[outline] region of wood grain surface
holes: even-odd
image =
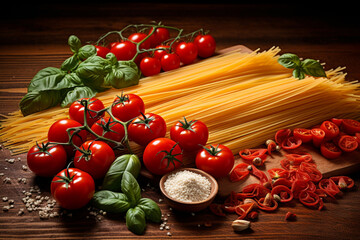
[[[210,2],[206,4],[190,3],[185,2],[173,4],[162,2],[118,2],[104,1],[100,4],[91,1],[65,2],[59,4],[28,2],[21,4],[15,2],[4,8],[0,23],[1,34],[0,43],[0,114],[6,114],[18,109],[18,104],[25,92],[24,90],[37,71],[48,66],[58,67],[70,54],[67,44],[68,35],[74,34],[84,41],[92,41],[108,31],[121,28],[131,23],[148,23],[152,21],[160,21],[165,24],[182,28],[187,32],[202,28],[210,30],[216,39],[218,49],[222,49],[235,45],[241,44],[253,49],[267,49],[273,46],[279,46],[283,52],[293,52],[304,58],[314,58],[326,63],[325,68],[346,67],[349,81],[360,79],[360,30],[355,7],[343,1],[340,5],[333,5],[329,3],[284,5],[276,3],[261,2],[257,4],[243,3],[239,4]],[[172,211],[164,202],[156,183],[140,176],[143,197],[149,197],[158,203],[166,217],[170,230],[159,230],[159,224],[148,223],[144,236],[136,236],[127,230],[123,216],[117,215],[93,216],[88,209],[71,212],[63,212],[56,204],[53,212],[60,212],[61,216],[48,219],[40,219],[38,211],[26,212],[19,216],[18,211],[25,206],[21,200],[34,185],[39,186],[41,193],[33,192],[31,197],[50,198],[49,187],[50,180],[36,177],[28,170],[22,169],[26,162],[26,155],[11,156],[7,149],[1,148],[0,153],[0,198],[8,197],[8,201],[0,200],[0,239],[170,239],[342,239],[360,239],[360,193],[357,187],[336,201],[325,203],[326,209],[322,211],[309,209],[296,202],[284,205],[272,213],[261,212],[258,220],[252,223],[251,228],[241,233],[232,232],[231,223],[237,216],[230,214],[225,217],[216,217],[207,210],[195,214]],[[288,210],[297,214],[297,220],[293,222],[284,221],[285,214]],[[349,175],[360,185],[360,175],[357,171]],[[5,212],[1,209],[9,204],[9,200],[14,200],[14,207]],[[2,181],[7,177],[11,178],[11,184]],[[14,163],[10,163],[8,159],[14,159]],[[172,236],[167,236],[167,232],[171,232]]]

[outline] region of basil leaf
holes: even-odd
[[[104,82],[105,77],[111,70],[110,62],[107,60],[99,56],[95,55],[93,55],[81,63],[79,65],[77,69],[76,68],[76,73],[86,86],[88,86],[94,89],[101,88]]]
[[[132,61],[116,61],[118,62],[112,64],[110,73],[105,77],[105,85],[107,86],[111,86],[114,88],[119,89],[135,85],[137,85],[141,76],[139,69],[136,64]],[[106,57],[112,59],[110,54],[109,53]]]
[[[128,171],[124,171],[121,183],[121,190],[127,197],[131,206],[132,207],[136,206],[141,197],[141,190],[139,185],[137,181],[133,175],[129,172]]]
[[[68,45],[69,45],[72,52],[74,53],[78,52],[81,46],[81,42],[79,38],[78,37],[74,35],[70,35],[68,39]]]
[[[91,201],[91,204],[95,207],[104,211],[114,213],[123,213],[127,211],[130,207],[130,205],[127,198],[125,194],[121,193],[118,193],[106,190],[96,191]]]
[[[62,100],[61,105],[63,107],[69,106],[70,105],[75,101],[81,98],[90,98],[95,96],[97,92],[90,88],[91,87],[83,86],[78,86],[80,87],[76,87],[69,91],[67,93],[64,99]]]
[[[31,114],[37,112],[50,108],[57,105],[61,102],[62,96],[62,92],[60,91],[51,90],[47,91],[39,91],[41,92],[34,91],[28,92],[21,100],[19,104],[19,107],[23,115],[26,116]]]
[[[157,203],[151,199],[147,198],[141,198],[139,201],[137,206],[141,208],[145,213],[145,215],[146,219],[156,223],[161,222],[161,210]]]
[[[61,66],[61,70],[68,72],[72,72],[73,71],[77,68],[80,63],[81,62],[76,53],[73,53],[75,54],[65,60],[62,64]]]
[[[77,54],[79,60],[83,61],[92,56],[96,55],[97,52],[95,46],[93,45],[84,45],[84,46],[80,48]]]
[[[135,234],[140,235],[144,233],[146,226],[146,220],[144,211],[139,207],[134,207],[136,208],[131,208],[127,211],[126,216],[126,225],[129,230]]]
[[[305,75],[301,67],[298,67],[294,69],[292,74],[294,78],[296,78],[300,79],[300,80],[305,78]]]
[[[290,53],[285,53],[278,58],[278,62],[282,65],[287,68],[295,68],[301,65],[301,61],[299,57],[297,55]]]
[[[303,70],[305,74],[316,77],[326,77],[326,74],[322,66],[318,61],[311,59],[306,59],[304,60],[303,60],[301,65]]]
[[[124,171],[130,172],[136,179],[141,169],[141,163],[139,159],[136,155],[132,154],[124,154],[115,159],[115,160],[110,167],[105,176],[102,185],[102,189],[104,189],[118,192],[121,191],[121,183]]]
[[[67,73],[63,71],[58,68],[51,67],[47,67],[37,72],[37,73],[33,78],[30,83],[28,87],[28,92],[37,91],[37,92],[47,90],[54,90],[55,86],[63,79],[66,74]]]

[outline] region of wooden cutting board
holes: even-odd
[[[303,144],[298,150],[308,152],[313,156],[314,161],[317,165],[318,170],[322,173],[324,178],[327,178],[333,176],[346,175],[354,173],[360,170],[360,151],[357,151],[349,153],[345,153],[339,158],[331,160],[326,159],[321,155],[319,150],[308,144],[308,145]],[[217,179],[219,186],[219,191],[218,193],[219,197],[225,197],[229,195],[231,191],[240,192],[245,185],[258,182],[258,179],[250,175],[246,179],[238,182],[231,182],[228,177],[221,178]],[[258,168],[267,174],[268,169],[281,167],[280,162],[286,153],[283,150],[272,155],[274,156],[269,156],[266,161],[264,167]],[[249,53],[253,51],[252,50],[243,45],[237,45],[220,50],[217,54],[223,54],[234,50],[238,50]],[[158,182],[161,176],[155,176],[150,173],[146,169],[142,169],[140,174],[149,179]],[[184,167],[194,167],[194,155],[186,155],[184,158]],[[235,166],[242,161],[238,154],[235,158]],[[265,148],[265,146],[257,146],[260,147]]]

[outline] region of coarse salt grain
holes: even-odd
[[[185,202],[197,202],[202,201],[208,198],[210,194],[211,190],[211,184],[209,180],[205,177],[197,173],[186,170],[183,170],[169,175],[167,179],[164,183],[165,190],[169,195],[171,197],[178,200]]]

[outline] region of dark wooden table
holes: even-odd
[[[67,44],[68,35],[75,34],[83,41],[93,41],[106,32],[118,29],[132,23],[148,23],[152,21],[160,21],[167,25],[183,28],[187,33],[201,28],[210,30],[217,42],[218,50],[234,45],[241,44],[253,49],[267,50],[273,46],[279,46],[283,53],[292,52],[304,58],[314,58],[326,63],[325,68],[345,67],[349,80],[360,79],[360,31],[356,7],[345,2],[317,4],[303,2],[291,5],[271,4],[219,4],[211,2],[207,4],[177,4],[130,2],[126,3],[105,1],[100,3],[86,1],[76,3],[64,2],[60,4],[12,3],[6,8],[2,8],[0,27],[1,31],[0,46],[0,113],[5,114],[17,110],[19,101],[25,93],[24,89],[37,71],[48,66],[58,67],[70,54]],[[7,202],[0,200],[0,239],[21,238],[101,239],[133,238],[148,239],[170,238],[183,239],[229,239],[236,238],[259,239],[360,239],[360,193],[357,189],[347,193],[335,202],[325,202],[326,209],[322,211],[311,210],[298,203],[284,206],[274,213],[260,213],[259,219],[252,223],[252,228],[240,233],[234,233],[230,225],[236,216],[231,214],[224,218],[214,216],[207,210],[194,214],[187,214],[169,210],[168,206],[162,201],[157,185],[140,178],[144,196],[156,200],[168,220],[169,230],[159,230],[159,224],[148,223],[145,235],[138,237],[128,231],[122,217],[108,214],[98,219],[86,209],[73,212],[65,212],[61,216],[48,219],[40,219],[38,211],[29,212],[25,209],[24,215],[17,215],[20,209],[25,208],[22,199],[33,186],[38,185],[42,194],[33,192],[31,197],[50,197],[49,188],[49,179],[37,178],[28,170],[21,169],[26,163],[26,155],[11,156],[7,149],[0,149],[0,198],[9,197]],[[297,222],[286,222],[284,218],[286,211],[294,211],[297,215]],[[6,212],[2,210],[3,206],[9,205],[9,200],[14,200],[14,207]],[[359,172],[351,175],[356,181],[356,186],[360,185]],[[2,181],[7,177],[11,177],[11,185]],[[9,159],[14,159],[15,163],[9,163]],[[167,236],[167,232],[171,232],[172,236]],[[59,210],[55,204],[55,211]]]

